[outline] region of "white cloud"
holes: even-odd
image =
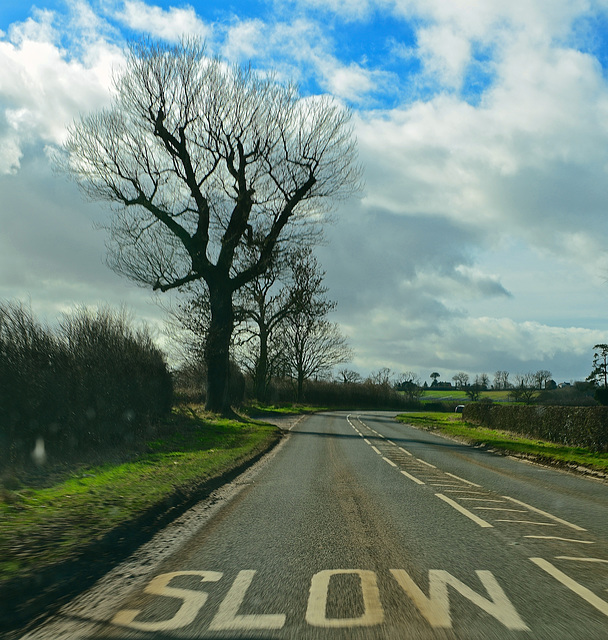
[[[226,58],[239,61],[248,60],[258,56],[260,51],[264,49],[267,43],[265,37],[267,30],[266,25],[262,20],[251,20],[237,21],[229,26],[223,48],[223,54]]]
[[[422,60],[427,74],[436,78],[444,87],[459,89],[462,84],[464,74],[471,58],[471,44],[469,40],[461,35],[456,33],[449,27],[445,25],[435,25],[419,29],[417,34],[418,54]]]
[[[183,8],[170,7],[167,11],[139,0],[127,0],[124,4],[124,8],[115,14],[116,18],[120,20],[131,29],[171,42],[177,42],[184,36],[191,35],[207,39],[212,36],[212,29],[198,17],[194,9],[190,5]]]

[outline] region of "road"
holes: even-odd
[[[44,625],[20,637],[26,640],[173,638],[325,638],[450,639],[535,638],[585,640],[608,639],[608,484],[494,454],[394,422],[388,412],[343,413],[313,415],[299,422],[268,460],[241,478],[227,492],[153,540],[142,557],[118,569]]]

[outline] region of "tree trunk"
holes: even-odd
[[[226,415],[231,415],[231,400],[229,396],[230,368],[230,346],[234,323],[234,315],[231,288],[220,285],[210,287],[210,297],[211,319],[207,338],[206,349],[207,375],[207,393],[206,410]]]

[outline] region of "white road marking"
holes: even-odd
[[[373,445],[371,445],[371,447],[378,455],[382,455],[382,454],[378,448]]]
[[[426,483],[425,482],[415,477],[407,472],[403,470],[400,470],[400,473],[414,482],[420,485],[424,485]]]
[[[383,461],[384,460],[392,466],[395,467],[397,467],[397,465],[391,460],[385,457],[383,457]]]
[[[561,556],[557,556],[554,558],[564,560],[584,562],[595,563],[604,563],[608,564],[608,560],[606,559],[595,558],[585,557],[577,557]]]
[[[405,453],[409,456],[413,457],[413,454],[408,451],[402,447],[398,447],[401,451]]]
[[[124,609],[118,612],[111,621],[114,624],[145,631],[163,631],[179,629],[192,623],[208,598],[208,594],[201,591],[181,588],[169,587],[169,581],[178,576],[199,576],[201,582],[216,582],[220,580],[223,574],[218,572],[204,571],[177,571],[158,575],[145,587],[144,592],[155,595],[179,599],[183,601],[180,607],[173,617],[167,620],[154,622],[138,622],[134,620],[142,611],[138,609]]]
[[[448,497],[439,493],[434,494],[442,500],[464,515],[469,518],[481,527],[486,528],[493,528],[493,525],[480,518],[459,504]]]
[[[466,497],[462,497],[459,499],[463,500],[474,501],[480,501],[496,503],[502,503],[505,501],[501,500],[485,498]]]
[[[515,523],[528,524],[542,526],[552,526],[552,527],[556,526],[556,525],[552,523],[536,522],[534,521],[520,520],[500,519],[496,521],[499,522],[506,522]]]
[[[429,463],[425,461],[418,458],[416,458],[417,461],[427,466],[435,469],[437,468],[436,466]]]
[[[580,531],[585,531],[587,530],[577,525],[571,523],[549,513],[541,510],[516,499],[512,498],[508,496],[502,496],[506,499],[516,503],[544,516],[571,528]]]
[[[526,535],[525,538],[530,538],[548,540],[557,540],[567,542],[577,543],[584,544],[595,544],[595,542],[591,541],[563,538],[564,537],[550,536],[530,535]]]
[[[528,558],[534,563],[565,586],[590,604],[604,615],[608,616],[608,603],[600,598],[594,593],[562,572],[549,562],[541,558]]]
[[[432,627],[448,629],[452,627],[448,589],[449,585],[471,602],[492,616],[510,630],[529,630],[490,571],[476,570],[477,575],[487,591],[489,599],[482,596],[446,571],[438,570],[429,570],[429,596],[427,597],[409,575],[406,571],[393,569],[391,572],[399,584],[417,607],[420,612]]]
[[[447,489],[446,492],[455,493],[464,493],[471,494],[484,495],[484,492],[477,491],[465,489]]]
[[[306,620],[310,625],[318,627],[333,628],[371,626],[382,624],[384,617],[384,612],[380,601],[375,572],[367,570],[360,570],[339,569],[335,570],[324,570],[314,575],[311,582],[310,591],[306,615]],[[331,578],[335,575],[343,575],[350,574],[359,575],[363,599],[364,613],[356,618],[326,618],[326,608]]]
[[[507,508],[498,507],[494,507],[476,506],[478,507],[474,507],[474,509],[479,510],[486,510],[501,511],[512,512],[523,513],[527,513],[527,511],[526,510],[522,510]]]
[[[209,627],[212,631],[229,630],[280,629],[284,626],[286,619],[285,614],[254,614],[242,615],[238,613],[246,594],[256,572],[255,570],[241,570],[220,606]]]
[[[456,475],[445,471],[446,475],[447,475],[454,478],[471,485],[477,487],[481,488],[481,485],[475,483],[467,480]]]

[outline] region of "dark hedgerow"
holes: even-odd
[[[46,454],[57,455],[84,448],[114,445],[138,437],[151,422],[170,411],[172,402],[171,378],[162,354],[144,329],[133,330],[124,312],[105,309],[95,312],[80,309],[65,317],[58,330],[53,331],[37,322],[29,310],[18,304],[0,304],[0,465],[27,461],[37,442],[42,440]]]
[[[485,405],[481,403],[473,403],[465,406],[463,413],[463,420],[489,428],[514,432],[532,438],[537,438],[565,445],[585,447],[595,452],[608,452],[608,407],[534,406],[525,406]]]

